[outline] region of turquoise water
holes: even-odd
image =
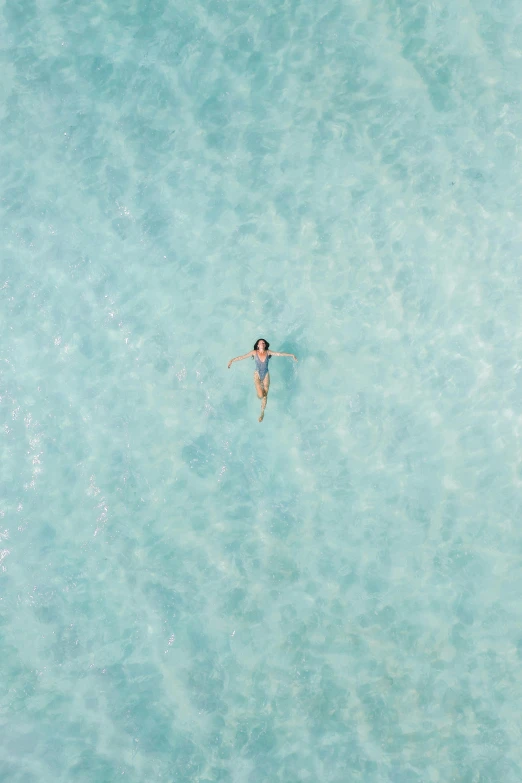
[[[0,24],[1,427],[0,584],[0,779],[12,783],[155,781],[178,783],[519,783],[522,778],[520,707],[522,700],[521,558],[522,416],[521,224],[522,10],[515,1],[349,2],[330,0],[68,2],[22,0],[4,4]],[[275,357],[265,421],[259,424],[251,361],[226,366],[262,336],[300,362]]]

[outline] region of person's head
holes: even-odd
[[[261,350],[268,350],[269,346],[269,343],[265,340],[263,338],[259,338],[256,342],[254,346],[254,351],[258,351],[260,348],[261,343],[262,345]]]

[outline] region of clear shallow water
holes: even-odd
[[[6,3],[0,23],[2,314],[0,405],[2,414],[0,778],[7,781],[166,781],[430,783],[520,783],[521,632],[520,627],[521,369],[520,174],[522,15],[516,3],[335,3],[269,3]],[[225,367],[262,335],[277,349],[297,353],[300,364],[274,358],[266,419],[260,426],[250,361]]]

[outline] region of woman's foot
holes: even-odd
[[[262,422],[264,417],[264,412],[262,412],[258,420],[260,422]]]

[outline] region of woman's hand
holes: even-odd
[[[296,356],[294,355],[292,355],[294,360],[295,361],[297,362],[298,360]]]
[[[232,359],[228,364],[228,368],[230,369],[232,363],[236,361],[240,361],[250,357],[254,355],[254,351],[250,351],[250,352],[242,356],[239,356]]]

